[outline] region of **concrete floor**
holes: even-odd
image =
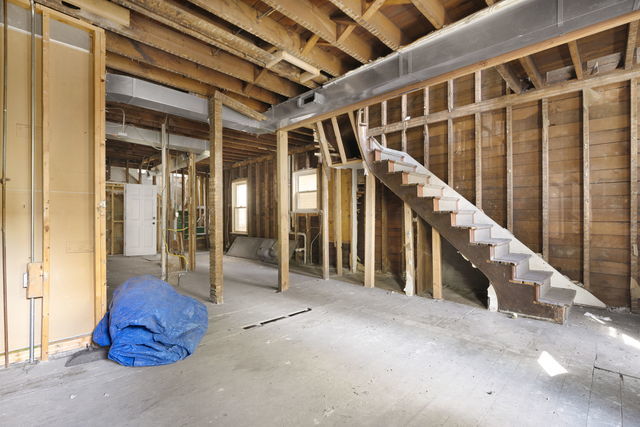
[[[569,322],[564,326],[529,319],[512,317],[460,304],[414,297],[293,273],[291,289],[282,295],[274,291],[278,272],[271,266],[230,257],[225,258],[225,305],[208,304],[210,327],[195,355],[174,365],[149,368],[126,368],[106,360],[65,368],[65,358],[34,366],[16,366],[0,373],[0,425],[202,425],[247,426],[368,425],[374,426],[475,425],[501,426],[580,425],[640,425],[640,316],[574,307]],[[157,264],[140,258],[114,257],[109,262],[109,283],[118,283],[133,275],[157,271]],[[199,255],[199,270],[182,278],[182,292],[203,299],[207,297],[207,254]],[[247,326],[309,308],[312,310],[249,330]],[[586,311],[612,320],[593,319],[584,315]]]

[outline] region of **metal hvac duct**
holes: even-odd
[[[439,76],[448,72],[483,61],[632,12],[640,7],[639,0],[504,0],[458,22],[437,31],[386,57],[360,67],[315,89],[274,106],[265,113],[267,120],[260,122],[225,109],[223,113],[224,126],[256,134],[273,132],[278,129],[366,100],[373,97]],[[206,121],[206,101],[198,97],[150,83],[128,77],[109,75],[107,89],[107,99],[146,107],[185,117],[194,117],[198,120]],[[129,91],[122,90],[124,85],[129,85]],[[135,80],[127,82],[123,79]]]

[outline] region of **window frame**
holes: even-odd
[[[248,201],[249,197],[248,186],[248,178],[239,178],[231,181],[231,198],[232,196],[231,213],[232,216],[231,221],[231,233],[233,234],[248,235]],[[245,218],[246,230],[238,230],[236,222],[236,209],[245,209]],[[238,206],[236,198],[237,196],[237,192],[236,188],[244,183],[246,190],[246,201],[245,206]]]
[[[319,168],[307,168],[292,172],[292,178],[293,183],[292,188],[292,211],[296,213],[315,213],[319,212],[320,201],[319,200],[320,195]],[[313,209],[298,209],[298,194],[303,193],[312,193],[314,192],[316,193],[316,207]],[[315,175],[316,179],[316,191],[307,191],[302,192],[298,191],[298,178],[301,176],[305,176],[308,175]]]

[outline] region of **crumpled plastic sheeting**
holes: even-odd
[[[171,285],[151,275],[146,275],[129,279],[115,290],[109,310],[94,330],[93,341],[100,346],[110,346],[108,356],[111,360],[126,366],[153,366],[173,363],[192,355],[208,328],[208,314],[205,305],[190,297],[179,294]]]

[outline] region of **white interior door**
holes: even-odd
[[[124,252],[125,256],[130,256],[149,255],[156,254],[157,242],[157,222],[156,218],[157,212],[157,190],[155,185],[125,184],[124,223],[125,234],[124,245]]]

